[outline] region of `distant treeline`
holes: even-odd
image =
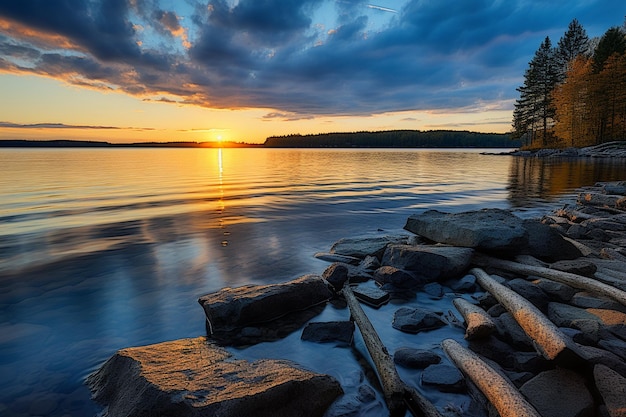
[[[391,131],[342,133],[331,133],[311,135],[298,135],[274,136],[267,138],[263,146],[267,147],[300,148],[515,148],[521,145],[520,140],[512,140],[509,134],[481,133],[466,131],[439,130],[435,131],[404,130],[395,130]]]
[[[0,140],[0,147],[33,148],[118,148],[141,147],[147,148],[151,147],[162,148],[205,148],[228,147],[259,147],[263,145],[240,143],[242,142],[148,142],[126,143],[112,143],[100,141],[62,140],[46,140],[42,141],[32,140]]]

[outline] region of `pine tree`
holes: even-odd
[[[618,27],[613,27],[607,30],[600,40],[593,54],[594,64],[594,71],[597,73],[601,72],[604,67],[605,62],[614,54],[616,53],[620,55],[624,54],[626,50],[626,37],[623,31]]]
[[[589,39],[584,28],[582,26],[577,19],[573,19],[568,26],[568,31],[560,39],[555,54],[559,73],[558,77],[560,83],[565,79],[565,75],[574,59],[580,55],[586,55],[589,51]]]

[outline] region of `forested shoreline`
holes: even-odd
[[[589,39],[584,28],[575,18],[554,48],[549,36],[541,43],[524,75],[524,83],[517,90],[520,94],[514,108],[512,137],[522,140],[525,148],[546,148],[584,147],[626,139],[626,26],[609,28],[600,39]]]
[[[440,130],[427,131],[411,130],[393,130],[389,131],[341,133],[329,133],[310,135],[301,135],[271,136],[265,142],[264,147],[322,148],[452,148],[515,148],[521,146],[521,140],[511,140],[510,134],[488,133],[482,133],[466,131]]]

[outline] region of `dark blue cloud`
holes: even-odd
[[[189,103],[227,108],[242,107],[277,108],[276,114],[369,114],[399,110],[424,109],[478,108],[486,102],[511,104],[528,62],[544,37],[549,35],[555,44],[573,18],[577,18],[592,36],[601,34],[611,26],[621,24],[626,8],[623,0],[552,1],[530,0],[512,1],[490,0],[408,0],[398,2],[397,14],[369,8],[367,2],[359,0],[310,0],[296,1],[270,0],[210,1],[190,0],[167,7],[158,0],[66,0],[62,1],[23,0],[0,2],[0,19],[16,26],[63,37],[73,46],[46,43],[18,30],[0,32],[0,64],[4,70],[30,72],[63,78],[72,75],[77,82],[113,86],[132,94],[174,95]],[[318,24],[320,10],[334,10],[335,16],[323,25]],[[177,44],[174,35],[183,29],[190,46]]]

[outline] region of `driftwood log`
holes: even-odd
[[[469,271],[476,277],[478,283],[498,300],[498,302],[508,310],[524,331],[532,340],[536,348],[546,359],[553,360],[560,356],[568,355],[571,356],[571,352],[568,348],[570,341],[559,329],[532,304],[514,291],[497,282],[484,271],[479,268],[474,268]]]
[[[502,417],[542,417],[535,409],[521,394],[508,379],[488,365],[473,352],[463,347],[457,342],[452,339],[447,339],[442,342],[443,349],[448,356],[463,373],[472,381],[491,403]]]
[[[488,336],[496,329],[495,323],[489,315],[481,308],[462,298],[456,298],[452,301],[455,307],[463,317],[466,323],[465,339],[470,340]]]
[[[613,299],[626,306],[626,292],[612,286],[593,279],[570,273],[547,268],[523,264],[516,262],[504,260],[476,253],[472,259],[473,263],[482,267],[491,267],[520,274],[538,276],[550,279],[570,286],[579,289],[590,291]]]
[[[387,405],[392,416],[404,416],[408,408],[414,415],[422,417],[442,417],[433,404],[415,390],[405,384],[399,376],[392,358],[364,312],[349,285],[345,285],[342,292],[349,308],[352,318],[361,332],[364,342],[376,368]]]

